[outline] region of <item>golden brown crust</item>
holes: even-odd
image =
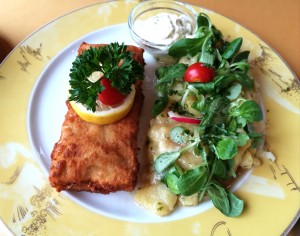
[[[79,117],[68,102],[66,102],[68,109],[62,127],[60,139],[55,145],[51,155],[51,164],[49,180],[51,184],[57,191],[66,190],[85,191],[102,193],[106,194],[112,192],[123,190],[128,191],[132,191],[136,185],[138,168],[137,153],[137,144],[138,122],[143,100],[143,96],[140,82],[136,84],[136,97],[132,108],[126,117],[119,121],[109,125],[99,125],[86,122]],[[139,63],[144,64],[142,49],[131,46],[130,49],[138,59]],[[79,51],[90,46],[102,46],[98,44],[94,45],[82,44]]]

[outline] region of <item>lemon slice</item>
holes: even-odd
[[[126,97],[122,104],[116,107],[110,107],[110,105],[107,109],[101,110],[101,108],[97,107],[97,110],[94,112],[90,110],[86,110],[88,109],[83,105],[74,101],[70,101],[70,103],[72,107],[79,116],[80,117],[84,120],[91,123],[99,124],[103,125],[106,124],[110,124],[122,119],[123,118],[128,114],[131,109],[134,102],[135,94],[136,93],[135,86],[132,86],[132,90],[130,94]]]

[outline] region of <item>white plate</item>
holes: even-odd
[[[80,43],[85,40],[89,43],[110,43],[114,39],[120,42],[132,42],[128,35],[126,24],[129,13],[138,1],[128,1],[110,1],[81,9],[54,20],[31,35],[15,48],[9,56],[0,66],[0,178],[0,218],[9,229],[16,235],[60,235],[63,231],[63,235],[172,235],[176,236],[189,235],[285,235],[295,223],[300,216],[299,205],[300,155],[299,142],[300,138],[299,105],[299,82],[293,73],[276,52],[257,36],[238,24],[216,13],[194,6],[197,11],[207,13],[213,22],[224,34],[225,38],[243,37],[243,50],[251,50],[250,61],[254,77],[259,83],[266,110],[267,128],[266,138],[268,147],[277,157],[277,162],[263,162],[262,166],[256,168],[235,193],[246,203],[245,211],[239,218],[228,218],[207,203],[194,208],[180,209],[166,218],[156,217],[136,206],[130,194],[121,192],[104,196],[99,194],[77,193],[58,193],[50,187],[48,179],[51,151],[55,142],[59,139],[60,132],[66,109],[64,102],[67,98],[67,81],[70,67]],[[147,74],[144,83],[145,93],[150,94],[155,66],[154,59],[145,53],[147,63],[146,70]],[[149,104],[154,100],[153,94],[146,98],[143,113],[150,114]],[[147,120],[142,118],[142,126],[148,125]],[[139,146],[145,142],[145,138],[139,141]],[[36,99],[28,101],[30,94]],[[263,222],[263,226],[259,227],[257,222]],[[119,200],[124,197],[130,201]],[[128,211],[129,206],[135,207]]]
[[[59,53],[44,70],[37,82],[33,90],[29,104],[27,122],[28,120],[28,132],[31,145],[37,154],[38,160],[48,176],[51,163],[51,153],[55,143],[59,140],[62,124],[67,111],[65,102],[68,98],[69,78],[70,69],[77,55],[77,50],[82,42],[99,43],[99,35],[102,35],[101,42],[104,43],[116,42],[135,45],[129,34],[127,24],[120,24],[93,32],[73,42]],[[81,205],[99,214],[114,218],[128,221],[152,223],[157,222],[173,221],[195,215],[213,207],[211,202],[204,202],[196,207],[191,207],[179,208],[172,214],[162,218],[149,213],[137,205],[132,197],[134,193],[122,192],[118,192],[107,195],[84,192],[65,191],[65,195]],[[138,145],[141,149],[145,146],[146,138],[145,134],[151,117],[150,111],[155,99],[154,83],[155,79],[154,71],[159,65],[151,55],[145,52],[144,57],[146,63],[145,70],[145,77],[143,85],[143,90],[145,97],[140,119],[140,126],[138,138]],[[244,181],[249,174],[247,174],[237,181],[237,187]],[[139,159],[143,158],[140,151]],[[120,41],[120,35],[122,35],[122,39]]]

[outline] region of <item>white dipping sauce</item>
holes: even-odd
[[[152,43],[158,44],[169,45],[180,39],[193,34],[193,27],[192,23],[190,19],[184,15],[179,16],[175,14],[165,13],[161,13],[144,20],[137,20],[134,24],[134,28],[137,35],[146,40]]]

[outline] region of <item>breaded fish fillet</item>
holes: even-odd
[[[60,139],[55,145],[51,155],[51,164],[49,180],[51,184],[58,191],[65,190],[86,191],[106,194],[120,190],[131,191],[135,188],[139,166],[137,159],[137,137],[139,116],[144,98],[141,87],[141,80],[136,85],[136,93],[133,107],[126,117],[112,124],[106,125],[100,125],[89,123],[81,119],[72,108],[68,101],[66,102],[68,109],[62,127]],[[143,49],[133,46],[128,46],[127,49],[133,52],[135,60],[144,66]],[[79,54],[90,47],[98,47],[104,44],[96,44],[92,45],[83,43],[78,50]]]

